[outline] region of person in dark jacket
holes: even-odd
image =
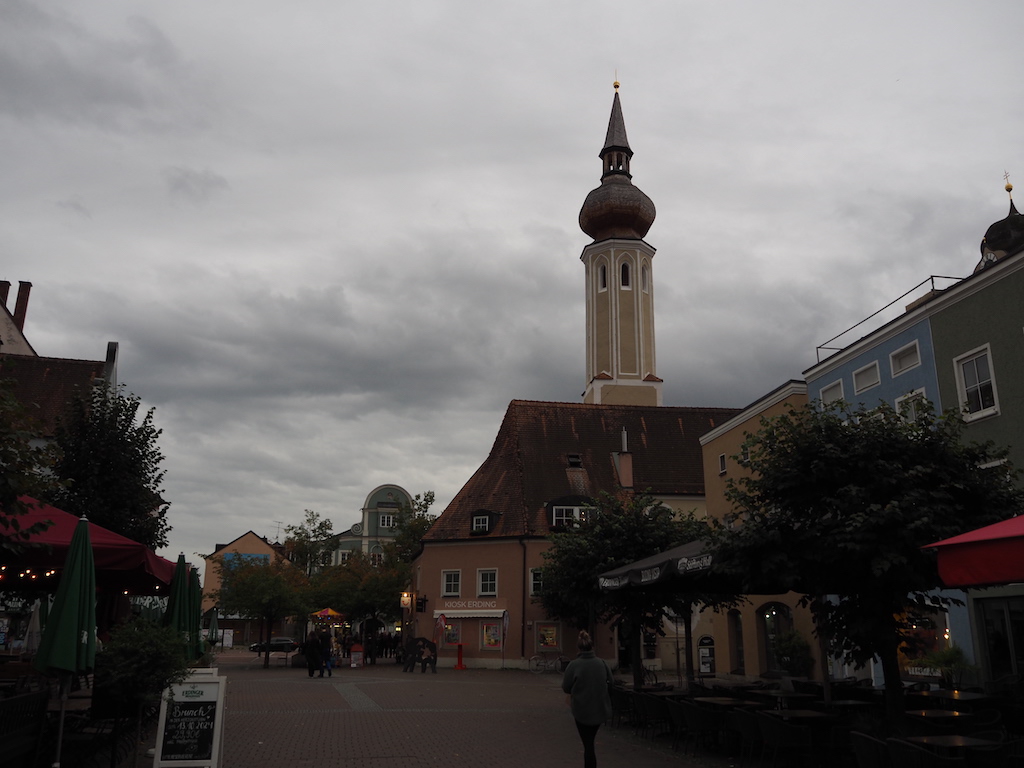
[[[312,679],[315,671],[320,670],[320,675],[322,678],[322,655],[320,639],[315,632],[311,630],[308,635],[304,644],[302,650],[307,662],[308,676]]]
[[[609,689],[613,682],[612,674],[605,661],[595,656],[592,639],[587,631],[580,631],[577,644],[579,655],[565,668],[562,684],[563,691],[569,695],[571,709],[584,749],[584,768],[596,768],[595,738],[600,725],[611,717],[612,709]]]

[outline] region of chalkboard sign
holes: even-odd
[[[162,761],[189,761],[212,760],[214,728],[217,706],[216,702],[172,702],[168,707],[164,731],[161,741],[162,747],[161,751]]]
[[[219,762],[223,712],[223,678],[208,674],[194,674],[182,684],[172,685],[162,701],[158,731],[156,765],[183,768],[187,766],[217,766]]]

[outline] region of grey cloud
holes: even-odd
[[[197,205],[204,205],[217,194],[230,189],[230,185],[224,177],[208,169],[200,171],[179,166],[164,168],[162,175],[165,185],[172,200],[186,202]]]

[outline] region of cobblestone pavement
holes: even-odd
[[[275,666],[265,670],[253,654],[238,650],[219,655],[220,674],[227,677],[223,768],[387,768],[443,765],[452,768],[503,768],[507,766],[581,766],[583,752],[560,685],[561,677],[554,674],[535,675],[521,670],[463,670],[439,669],[437,674],[405,673],[390,659],[361,669],[339,668],[331,678],[309,678],[305,669]],[[725,756],[695,759],[673,751],[667,737],[650,738],[634,735],[631,728],[603,726],[596,741],[600,768],[680,768],[727,768],[736,762]]]

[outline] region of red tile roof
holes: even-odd
[[[486,538],[548,535],[547,505],[554,500],[572,496],[594,498],[603,490],[613,492],[619,489],[613,454],[621,450],[621,431],[625,428],[633,463],[634,489],[639,492],[648,491],[658,497],[704,494],[703,462],[699,437],[740,412],[734,408],[666,407],[537,402],[512,400],[489,455],[426,534],[425,541],[478,538],[471,534],[473,514],[485,510],[492,513],[494,521]],[[579,467],[570,466],[568,456],[575,454],[580,458]]]
[[[104,379],[106,365],[105,361],[90,361],[20,355],[0,354],[0,379],[15,379],[14,394],[42,426],[44,437],[53,437],[58,418],[64,414],[67,405],[78,391],[88,392],[95,379]]]

